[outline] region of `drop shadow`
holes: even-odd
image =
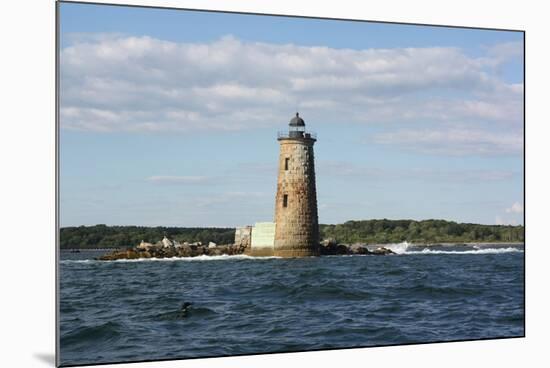
[[[50,353],[34,353],[33,355],[36,359],[41,361],[53,367],[55,367],[56,366],[55,355]]]

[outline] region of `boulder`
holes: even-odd
[[[349,247],[343,244],[337,244],[333,242],[327,242],[325,246],[325,244],[321,244],[320,249],[320,254],[323,255],[342,255],[349,254],[350,252]]]
[[[135,250],[116,250],[112,252],[101,256],[96,259],[101,260],[109,260],[128,259],[133,259],[140,258],[139,253]]]
[[[140,253],[136,250],[132,249],[128,249],[125,254],[127,260],[128,259],[136,259],[141,258]]]
[[[356,244],[358,243],[351,245],[349,248],[350,253],[353,254],[362,254],[360,255],[370,254],[370,252],[366,246],[365,244]]]
[[[371,251],[370,250],[370,254],[377,255],[383,255],[396,254],[392,250],[384,247],[379,247],[375,249]]]
[[[193,249],[187,244],[185,244],[177,248],[177,252],[178,256],[183,257],[188,257],[192,256],[193,252]]]
[[[218,256],[224,254],[224,252],[219,248],[215,247],[213,248],[209,248],[208,251],[208,255],[213,256]]]
[[[166,248],[164,249],[163,250],[163,254],[165,258],[177,257],[177,252],[175,248]]]
[[[165,248],[169,248],[173,247],[173,245],[172,241],[170,241],[165,235],[161,242],[163,247]]]
[[[142,240],[140,244],[136,247],[140,250],[147,250],[154,246],[151,243],[145,242]]]

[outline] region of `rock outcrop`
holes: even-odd
[[[321,255],[386,255],[395,254],[392,250],[384,247],[379,247],[373,250],[369,250],[366,244],[361,244],[359,243],[350,245],[346,244],[340,244],[332,240],[328,240],[321,243],[320,250]]]
[[[96,259],[108,261],[123,259],[169,258],[178,257],[194,257],[202,255],[214,256],[223,255],[233,255],[244,254],[248,248],[248,244],[242,244],[214,245],[211,243],[203,245],[199,242],[190,244],[186,242],[180,243],[170,240],[166,238],[154,244],[142,241],[138,246],[121,250],[115,250]],[[340,244],[334,241],[325,241],[319,246],[321,255],[389,255],[395,253],[389,249],[384,247],[379,247],[373,250],[369,250],[366,244],[356,244],[350,245],[344,244]]]
[[[117,250],[99,257],[98,259],[107,261],[111,260],[128,259],[153,258],[193,257],[203,255],[234,255],[244,253],[245,247],[233,244],[227,245],[219,245],[212,247],[208,245],[197,244],[180,244],[176,247],[174,246],[156,245],[143,242],[136,247],[122,250]]]

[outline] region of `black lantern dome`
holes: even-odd
[[[303,138],[304,136],[305,128],[305,124],[304,120],[300,117],[298,112],[297,112],[295,117],[294,117],[290,120],[289,127],[289,137],[292,138]]]
[[[298,112],[296,112],[296,115],[290,121],[289,126],[292,127],[305,127],[305,121],[300,117]]]
[[[305,121],[300,117],[298,111],[295,116],[290,120],[288,132],[278,132],[278,140],[293,139],[305,139],[309,140],[316,141],[316,134],[312,132],[306,132]]]

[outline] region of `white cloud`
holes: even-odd
[[[514,225],[512,226],[518,225],[518,221],[514,219],[511,219],[503,218],[500,216],[496,216],[495,220],[495,224],[498,225]]]
[[[63,35],[66,42],[72,45],[80,43],[89,43],[100,42],[108,40],[113,40],[124,37],[128,37],[128,35],[120,32],[96,32],[92,33],[84,32],[72,32]]]
[[[496,216],[495,223],[498,225],[517,225],[522,222],[521,215],[524,210],[523,204],[519,202],[514,202],[511,207],[504,209],[507,215],[503,216],[500,215]],[[509,217],[512,216],[512,218]]]
[[[521,154],[523,147],[523,140],[522,135],[511,133],[502,133],[498,134],[493,131],[486,131],[463,128],[446,128],[448,129],[430,130],[426,129],[418,130],[405,129],[389,133],[382,133],[375,136],[375,142],[382,144],[390,144],[399,148],[428,154],[467,155]]]
[[[523,213],[523,211],[524,209],[522,204],[518,202],[515,202],[510,208],[506,208],[506,213]]]
[[[523,42],[519,41],[512,41],[498,44],[488,48],[488,55],[496,58],[497,62],[504,62],[513,59],[519,59],[523,57]]]
[[[281,126],[297,106],[308,120],[320,124],[356,123],[383,124],[390,131],[393,125],[422,123],[446,127],[460,123],[465,128],[461,139],[444,139],[456,152],[501,153],[520,149],[523,113],[523,85],[503,82],[496,71],[499,65],[517,54],[518,44],[501,44],[488,49],[485,57],[471,58],[457,48],[440,47],[357,50],[247,42],[228,36],[209,43],[178,43],[147,37],[134,37],[117,34],[75,34],[61,53],[60,123],[63,129],[85,131],[112,132],[158,131],[179,132],[246,129]],[[415,137],[403,131],[393,134],[399,145]],[[481,137],[476,131],[481,124],[491,129]],[[381,136],[378,141],[394,144],[391,138]]]
[[[162,184],[202,184],[207,183],[212,181],[212,178],[205,176],[150,176],[146,180],[153,183]]]
[[[396,169],[372,167],[368,167],[352,164],[348,162],[332,161],[321,161],[316,164],[316,169],[319,175],[327,178],[332,177],[347,180],[351,177],[359,177],[371,180],[408,180],[433,182],[470,183],[488,182],[503,181],[511,179],[518,174],[512,171],[504,170],[478,170],[474,169],[468,170],[441,170],[430,168],[418,168]]]

